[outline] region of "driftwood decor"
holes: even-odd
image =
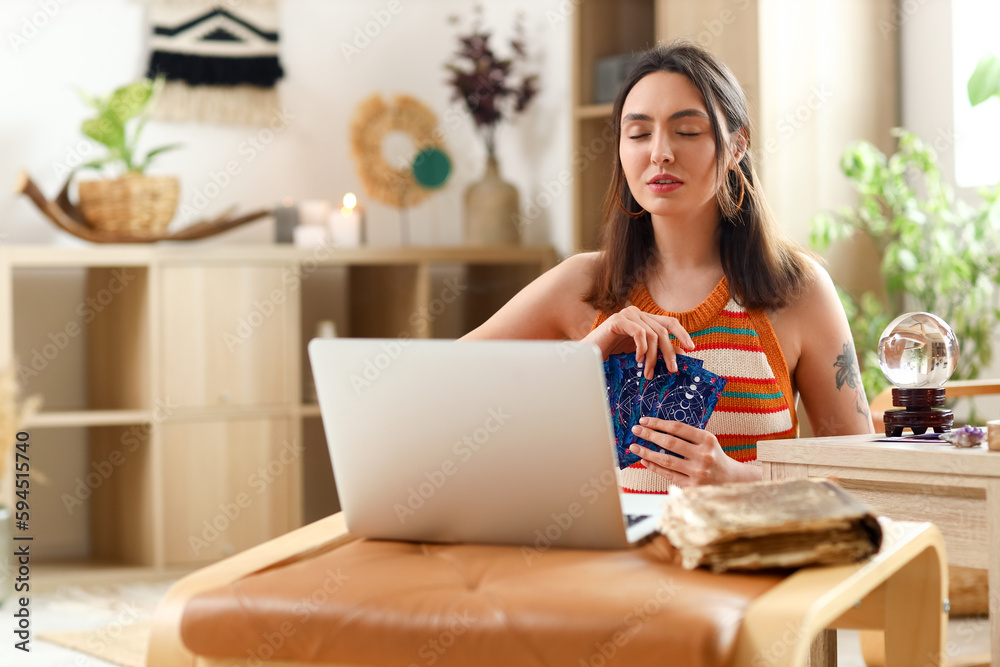
[[[261,209],[236,217],[231,217],[236,207],[229,209],[217,217],[197,222],[175,232],[140,236],[102,231],[92,228],[85,220],[78,207],[70,201],[68,195],[71,175],[54,201],[48,200],[26,172],[22,171],[18,177],[15,188],[16,193],[26,195],[52,223],[61,229],[79,238],[96,243],[148,243],[163,241],[195,240],[210,237],[272,214],[271,209]]]

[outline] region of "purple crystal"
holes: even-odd
[[[986,440],[986,430],[982,428],[967,425],[958,429],[942,434],[942,438],[957,447],[967,448],[979,446]]]

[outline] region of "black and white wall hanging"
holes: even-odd
[[[233,124],[267,125],[281,112],[277,82],[284,76],[279,57],[278,0],[144,0],[149,7],[152,29],[148,77],[164,76],[167,80],[154,112],[156,119],[170,121],[200,121]]]

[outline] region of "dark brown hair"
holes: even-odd
[[[614,162],[612,179],[605,199],[601,249],[591,290],[583,299],[604,313],[615,313],[623,307],[637,281],[644,280],[655,258],[656,247],[650,214],[642,209],[630,191],[619,155],[622,109],[628,93],[644,76],[661,71],[684,74],[698,89],[704,100],[710,120],[716,149],[716,173],[720,185],[717,197],[720,210],[720,250],[722,265],[733,297],[748,309],[775,309],[787,305],[801,289],[811,272],[806,253],[780,230],[756,185],[758,181],[750,145],[750,120],[743,90],[732,72],[710,52],[688,41],[678,40],[669,45],[659,45],[643,53],[624,81],[613,106]],[[729,135],[743,129],[749,144],[736,170],[726,168],[731,148]],[[719,123],[720,112],[725,121],[725,129]]]

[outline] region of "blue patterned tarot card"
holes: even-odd
[[[725,378],[710,372],[701,367],[701,361],[678,355],[678,373],[668,373],[665,364],[657,367],[654,379],[646,383],[635,400],[625,431],[624,448],[626,452],[631,444],[637,444],[666,453],[675,454],[637,436],[631,432],[632,427],[638,424],[640,418],[645,416],[684,423],[700,428],[705,428],[726,383]]]
[[[628,450],[628,446],[637,440],[631,433],[631,428],[641,415],[649,413],[638,407],[644,400],[653,402],[661,387],[668,385],[672,387],[677,381],[679,373],[670,373],[667,369],[662,353],[658,353],[653,380],[646,380],[643,374],[643,364],[636,362],[634,353],[612,354],[604,365],[612,423],[620,468],[625,468],[640,459]],[[701,369],[702,361],[677,354],[678,369],[687,372]]]
[[[624,440],[632,408],[632,404],[638,392],[642,378],[643,367],[636,362],[634,353],[611,354],[605,364],[605,372],[611,420],[615,436],[616,446],[620,447]]]

